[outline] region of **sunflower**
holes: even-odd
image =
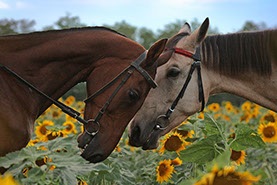
[[[261,117],[260,121],[263,122],[277,122],[277,117],[276,113],[270,110],[268,112]]]
[[[52,112],[51,116],[52,114],[52,118],[57,119],[62,115],[62,111],[59,109],[55,108],[54,110],[53,108],[51,114]]]
[[[240,121],[243,121],[247,123],[252,119],[252,115],[249,111],[245,111],[241,117],[240,116]]]
[[[225,106],[224,106],[226,110],[226,111],[230,113],[231,112],[235,112],[235,109],[231,102],[227,101],[226,103],[225,101]]]
[[[182,164],[182,160],[178,157],[172,160],[171,161],[171,165],[178,166]]]
[[[231,149],[231,155],[230,159],[236,163],[237,165],[244,164],[245,164],[245,158],[246,154],[245,151],[241,150],[243,151],[236,151]]]
[[[168,181],[172,176],[173,170],[174,172],[174,168],[171,164],[171,160],[162,160],[164,161],[160,161],[159,164],[156,169],[157,175],[157,179],[156,181],[160,183],[165,182],[163,181]]]
[[[47,147],[46,147],[42,145],[43,146],[39,146],[37,149],[39,150],[46,151],[48,150]]]
[[[31,168],[32,167],[27,167],[23,169],[22,172],[22,173],[24,177],[28,177],[28,173]]]
[[[27,146],[33,146],[41,140],[37,139],[32,139],[28,142]]]
[[[220,109],[220,105],[217,103],[210,103],[212,104],[208,105],[207,109],[208,107],[208,111],[209,110],[213,112],[218,112]]]
[[[63,123],[63,126],[67,127],[62,131],[66,134],[72,134],[70,133],[76,134],[77,132],[75,124],[70,121],[67,121]]]
[[[50,158],[47,156],[42,157],[44,158],[38,159],[35,161],[36,165],[40,167],[40,166],[44,165],[49,162],[52,162],[52,158]]]
[[[66,121],[69,121],[74,123],[75,121],[76,123],[76,119],[66,114],[65,117],[66,115]]]
[[[166,135],[164,139],[162,141],[162,146],[159,151],[162,155],[163,154],[165,150],[170,151],[176,151],[178,153],[183,150],[184,150],[186,145],[188,145],[188,144],[182,136],[182,135],[175,131],[175,132],[170,133]]]
[[[85,180],[79,179],[78,180],[78,185],[88,185],[88,184]]]
[[[114,150],[120,153],[121,151],[121,147],[118,145],[117,145]]]
[[[41,123],[38,123],[38,126],[36,126],[35,131],[35,133],[38,138],[42,138],[42,137],[46,136],[48,129],[45,127],[49,126],[53,126],[54,124],[55,123],[49,120],[45,120]]]
[[[267,124],[263,123],[261,123],[258,128],[258,132],[265,143],[266,142],[273,142],[277,141],[277,125],[275,123],[271,122]]]
[[[58,137],[62,137],[66,136],[66,132],[65,134],[64,131],[60,130],[48,130],[45,136],[41,137],[41,140],[45,142],[46,141],[53,140]]]
[[[80,113],[84,112],[84,106],[85,106],[84,102],[80,101],[78,101],[76,105],[76,109],[80,112],[82,112]]]
[[[196,133],[192,130],[189,131],[185,130],[176,129],[176,132],[180,134],[182,137],[186,139],[187,138],[192,138],[192,136]]]
[[[226,115],[222,115],[222,117],[221,115],[222,119],[227,121],[231,121],[231,120],[230,116]]]
[[[47,135],[48,140],[52,140],[58,137],[63,137],[67,134],[64,134],[64,132],[60,130],[56,131],[49,131]]]
[[[75,97],[71,95],[72,96],[69,96],[65,99],[64,103],[69,106],[72,105],[75,101]]]
[[[246,111],[250,111],[251,109],[251,102],[247,101],[245,101],[241,106],[241,110]]]
[[[262,107],[258,106],[260,105],[254,104],[252,106],[252,112],[251,110],[252,118],[257,118],[260,113],[260,108]]]
[[[0,173],[0,184],[3,185],[18,185],[20,184],[16,182],[11,174],[6,174],[2,176]]]
[[[198,115],[199,120],[200,119],[204,119],[204,112],[200,112]]]
[[[51,165],[49,168],[50,171],[52,171],[57,167],[55,165]]]
[[[255,182],[257,182],[260,180],[260,176],[254,177],[251,173],[247,172],[236,172],[234,166],[225,166],[223,169],[219,170],[217,166],[214,166],[211,172],[207,174],[206,174],[197,182],[193,185],[224,185],[251,185]]]

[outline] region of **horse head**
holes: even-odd
[[[113,58],[112,64],[108,60],[102,61],[98,68],[97,66],[87,78],[87,92],[90,96],[85,101],[86,103],[84,115],[84,119],[88,122],[84,127],[84,132],[78,137],[79,147],[83,149],[81,156],[91,162],[99,162],[107,158],[116,146],[120,139],[127,125],[132,118],[141,106],[145,99],[151,87],[155,87],[156,84],[153,80],[156,74],[157,65],[162,65],[166,60],[157,60],[164,49],[167,39],[162,39],[154,44],[146,54],[141,47],[139,51],[132,48],[128,48],[127,53],[133,51],[132,55],[136,57],[126,57],[126,52],[124,58]],[[133,60],[139,55],[140,55],[137,60]],[[126,67],[126,63],[132,64]],[[102,65],[106,65],[103,71]],[[118,71],[122,71],[119,75]],[[124,60],[125,62],[119,61]]]
[[[186,23],[178,33],[169,39],[165,50],[161,56],[166,55],[170,55],[170,58],[168,62],[158,68],[156,78],[158,85],[157,89],[151,89],[141,109],[137,113],[131,122],[129,136],[131,145],[136,146],[142,146],[143,149],[153,149],[158,147],[158,139],[185,120],[189,116],[197,112],[203,108],[205,100],[204,95],[207,91],[207,89],[203,88],[201,76],[201,66],[199,62],[200,58],[196,53],[197,49],[206,36],[209,24],[209,20],[207,18],[198,29],[191,33],[190,25]],[[205,74],[202,74],[205,78]]]

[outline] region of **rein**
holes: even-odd
[[[164,115],[161,115],[157,117],[156,122],[157,123],[154,128],[154,129],[158,130],[162,130],[166,129],[168,125],[163,127],[159,123],[168,122],[169,119],[171,114],[173,113],[180,99],[182,99],[190,81],[193,73],[195,69],[197,69],[198,79],[198,89],[199,95],[198,93],[199,98],[199,102],[202,102],[202,105],[200,111],[201,112],[203,111],[205,104],[204,94],[203,87],[202,79],[201,74],[201,65],[200,48],[198,47],[195,54],[192,53],[186,50],[179,48],[175,48],[171,49],[176,53],[193,59],[194,61],[191,65],[188,75],[183,86],[178,95],[175,99],[170,107]]]
[[[100,128],[100,126],[99,122],[109,105],[112,100],[121,88],[123,86],[133,73],[136,70],[144,77],[152,88],[158,87],[156,83],[152,78],[140,65],[144,60],[146,58],[147,52],[148,51],[145,51],[134,61],[125,69],[118,75],[112,80],[95,93],[91,95],[86,99],[83,101],[86,103],[90,101],[92,99],[99,95],[114,84],[117,81],[125,74],[127,76],[125,76],[101,109],[95,119],[92,119],[86,120],[80,117],[81,113],[71,108],[63,103],[59,101],[55,100],[46,94],[30,83],[20,76],[15,72],[7,67],[1,64],[0,63],[0,68],[1,68],[6,71],[22,83],[50,101],[58,107],[66,114],[72,117],[83,124],[84,125],[86,125],[91,122],[96,124],[99,128],[95,131],[89,132],[85,127],[85,133],[91,136],[95,136],[98,132]]]
[[[75,110],[61,102],[57,100],[55,100],[46,94],[41,91],[30,83],[24,79],[16,73],[7,67],[1,64],[0,63],[0,68],[1,68],[6,71],[22,83],[38,93],[39,94],[44,97],[50,101],[62,110],[63,112],[72,117],[80,122],[85,125],[86,124],[89,122],[80,117],[80,115],[82,114]]]

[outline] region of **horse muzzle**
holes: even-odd
[[[144,124],[145,126],[140,125],[142,124],[138,124],[135,122],[131,123],[134,125],[131,129],[129,135],[129,143],[131,146],[140,147],[145,150],[156,149],[159,145],[158,141],[161,135],[163,135],[163,133],[169,123],[169,121],[165,115],[160,115],[153,123],[149,124]]]

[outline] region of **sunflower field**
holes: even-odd
[[[160,139],[160,145],[158,149],[150,151],[144,151],[139,148],[135,148],[128,145],[127,130],[123,135],[118,145],[112,154],[103,162],[91,165],[80,156],[80,151],[77,146],[77,136],[83,130],[82,126],[73,119],[64,114],[56,107],[52,106],[36,120],[33,136],[27,147],[0,158],[0,166],[8,169],[4,175],[0,175],[0,185],[7,185],[99,185],[165,184],[196,185],[249,185],[253,184],[262,185],[277,185],[277,114],[271,111],[250,102],[245,102],[239,107],[234,106],[228,101],[221,104],[213,103],[207,106],[203,112],[192,116],[177,128]],[[84,107],[84,103],[76,101],[72,95],[61,101],[81,112]]]

